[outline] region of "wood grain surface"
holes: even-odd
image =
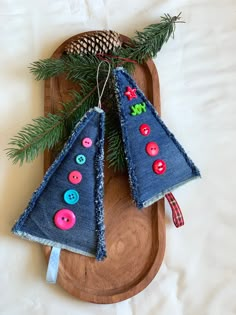
[[[163,259],[165,247],[165,232],[164,203],[163,199],[151,206],[140,211],[133,204],[131,197],[127,174],[116,174],[105,165],[105,196],[104,200],[107,250],[108,257],[102,262],[98,262],[93,258],[87,257],[64,250],[61,252],[59,272],[57,283],[71,294],[82,300],[97,303],[115,303],[131,297],[143,290],[152,280],[158,272]],[[140,87],[148,98],[160,112],[160,106],[159,83],[157,71],[154,62],[150,60],[142,66],[136,66],[134,77]],[[64,75],[46,80],[45,85],[45,114],[49,112],[53,113],[57,110],[58,102],[68,100],[68,90],[76,88],[72,83],[66,80]],[[65,41],[54,53],[52,57],[57,58],[62,54],[65,46],[70,40],[77,38],[83,34],[78,34]],[[45,171],[53,161],[53,152],[45,152]],[[48,261],[51,247],[43,247]],[[120,35],[123,42],[130,41],[127,37]]]

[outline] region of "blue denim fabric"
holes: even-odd
[[[146,207],[163,197],[166,193],[171,191],[181,185],[199,176],[200,172],[187,155],[181,145],[180,145],[161,119],[153,106],[144,95],[135,82],[123,68],[118,68],[114,71],[114,75],[122,132],[124,146],[128,167],[129,179],[133,198],[138,208]],[[158,159],[165,160],[167,167],[166,172],[160,176],[154,173],[152,168],[153,162]],[[145,150],[146,144],[151,141],[156,142],[160,149],[158,155],[153,157],[148,155]],[[147,111],[135,116],[130,115],[132,111],[131,106],[144,102],[146,105],[146,110]],[[137,89],[137,97],[129,101],[125,94],[127,86]],[[151,128],[151,132],[149,136],[143,136],[139,131],[140,124],[148,124]]]
[[[104,127],[105,113],[100,109],[96,107],[86,114],[76,126],[70,138],[61,153],[48,170],[44,177],[40,186],[34,193],[30,201],[28,206],[11,231],[16,234],[30,240],[44,244],[69,250],[73,252],[89,256],[95,256],[99,261],[106,257],[105,234],[103,200],[104,185],[103,176],[104,146]],[[76,216],[76,223],[70,230],[62,230],[56,227],[54,223],[54,216],[57,211],[64,208],[72,210]],[[79,202],[74,205],[70,205],[66,204],[63,197],[64,192],[69,189],[73,189],[77,190],[80,196]],[[72,170],[77,170],[81,172],[83,177],[81,182],[77,185],[71,184],[68,180],[68,175]],[[81,145],[81,140],[86,137],[93,139],[93,144],[90,148],[86,148]],[[81,154],[86,155],[86,162],[82,165],[76,164],[76,155]]]

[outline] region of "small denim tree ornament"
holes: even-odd
[[[141,90],[136,83],[126,71],[122,68],[118,68],[114,70],[114,76],[123,140],[128,169],[129,179],[133,198],[138,208],[147,207],[166,195],[179,186],[195,178],[200,176],[200,172],[191,160],[187,155],[182,147],[166,126],[151,103],[146,98]],[[169,199],[174,203],[174,198]]]

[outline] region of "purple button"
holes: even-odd
[[[61,209],[55,214],[54,218],[54,222],[56,226],[57,227],[62,230],[66,230],[71,229],[74,225],[76,221],[76,218],[74,212],[68,209]]]

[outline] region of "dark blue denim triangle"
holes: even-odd
[[[76,126],[71,136],[58,157],[47,171],[40,186],[34,193],[27,208],[13,228],[12,232],[27,239],[51,246],[62,248],[89,256],[96,256],[97,260],[102,260],[106,255],[103,198],[104,191],[103,186],[104,136],[104,127],[105,113],[100,109],[96,107],[89,111]],[[63,230],[57,227],[54,222],[55,214],[61,209],[68,209],[72,211],[76,217],[76,221],[73,227],[67,230]],[[79,195],[79,201],[75,204],[67,204],[64,198],[65,192],[71,189],[76,190]],[[76,185],[72,183],[68,180],[69,173],[75,170],[79,171],[82,175],[82,181]],[[82,145],[82,140],[87,137],[91,139],[93,144],[89,148]],[[87,160],[80,164],[76,160],[77,155],[83,155]]]
[[[127,161],[130,184],[133,198],[138,208],[147,207],[164,196],[168,192],[169,192],[188,181],[200,176],[200,172],[191,160],[187,155],[182,147],[160,118],[153,105],[149,102],[135,82],[127,72],[122,68],[117,68],[114,73],[119,111],[125,152]],[[147,152],[146,147],[149,142],[155,142],[159,148],[159,153],[155,156],[150,156]],[[165,161],[166,171],[162,174],[158,174],[154,172],[153,167],[155,161]],[[141,135],[140,128],[141,124],[146,124],[150,127],[151,133],[147,136]],[[128,90],[134,91],[133,97],[129,97]]]

